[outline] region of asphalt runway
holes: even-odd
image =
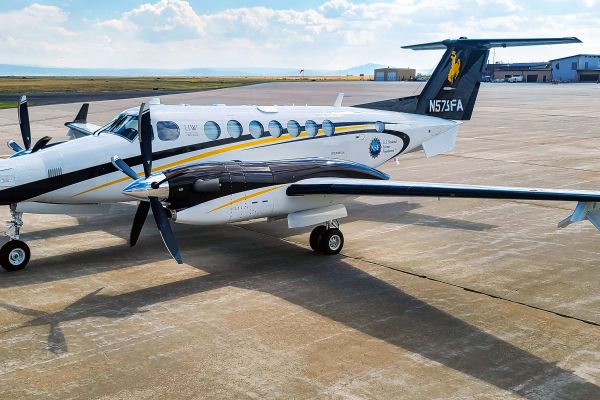
[[[575,204],[489,200],[362,197],[348,206],[349,217],[341,221],[346,243],[342,254],[331,258],[311,253],[307,243],[310,229],[287,229],[286,221],[258,221],[208,228],[173,225],[186,264],[179,266],[171,260],[150,220],[136,249],[126,245],[135,204],[116,204],[108,215],[26,215],[22,237],[32,247],[32,260],[26,271],[0,275],[0,398],[120,398],[242,398],[579,399],[600,399],[600,233],[587,221],[558,231],[555,224],[571,213]],[[454,151],[427,160],[421,152],[401,156],[399,164],[390,162],[380,168],[397,180],[590,189],[600,189],[599,85],[483,84],[472,121],[462,124]],[[338,92],[346,92],[345,105],[419,93],[417,83],[345,82],[275,83],[161,97],[164,104],[332,104]],[[31,107],[33,140],[48,134],[60,140],[80,104]],[[100,101],[90,106],[90,122],[102,124],[126,107],[137,106],[143,99]],[[1,110],[0,141],[19,137],[16,110]]]

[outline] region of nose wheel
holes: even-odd
[[[340,253],[344,244],[344,237],[340,229],[337,221],[332,221],[324,225],[320,225],[312,230],[309,241],[311,247],[315,252],[319,252],[328,255],[334,255]]]
[[[0,266],[10,272],[21,270],[26,267],[30,259],[31,254],[29,246],[24,242],[19,240],[20,230],[23,224],[22,217],[22,213],[16,210],[16,204],[10,205],[11,221],[8,221],[6,234],[11,240],[3,245],[0,249]]]

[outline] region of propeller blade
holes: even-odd
[[[15,153],[25,150],[13,140],[12,139],[7,142],[7,146],[15,152],[17,152]]]
[[[31,147],[31,134],[29,117],[28,110],[27,100],[26,96],[22,96],[19,103],[18,110],[19,123],[24,145],[25,148],[28,149]]]
[[[52,138],[48,136],[44,136],[43,138],[39,139],[31,149],[31,153],[34,153],[40,150],[46,146],[51,140]]]
[[[138,175],[135,172],[126,162],[115,155],[111,159],[112,164],[119,170],[125,174],[126,175],[135,180],[138,179]]]
[[[145,201],[141,201],[138,206],[134,219],[132,227],[130,234],[130,245],[131,247],[135,246],[139,238],[142,229],[147,217],[150,207],[150,203]]]
[[[149,199],[153,214],[157,225],[164,243],[171,255],[177,262],[179,264],[183,263],[170,225],[167,216],[161,203],[156,197],[150,197]]]
[[[150,116],[150,110],[145,103],[142,103],[139,113],[138,120],[138,127],[141,155],[146,179],[150,176],[152,168],[152,145],[153,133]]]

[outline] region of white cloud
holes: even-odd
[[[0,46],[2,58],[5,62],[12,63],[14,59],[26,59],[30,57],[55,57],[57,52],[62,53],[72,52],[73,48],[71,42],[78,35],[67,28],[68,14],[58,7],[34,3],[20,10],[0,13]]]
[[[492,7],[501,7],[505,10],[509,12],[513,12],[522,10],[522,7],[516,1],[512,0],[476,0],[476,2],[479,6]]]
[[[461,36],[477,37],[488,36],[520,37],[561,36],[579,35],[587,44],[577,46],[554,46],[549,48],[497,51],[526,59],[546,59],[578,52],[600,52],[596,39],[600,34],[600,13],[594,0],[582,0],[588,7],[585,13],[572,11],[572,4],[565,0],[518,2],[514,0],[450,0],[443,2],[431,0],[378,0],[367,4],[354,0],[324,0],[320,6],[304,10],[257,7],[232,8],[210,13],[202,13],[184,0],[150,0],[111,19],[97,20],[74,33],[72,19],[77,17],[58,7],[34,4],[20,10],[0,13],[0,58],[10,63],[87,67],[147,67],[158,68],[274,66],[336,69],[370,62],[427,69],[433,67],[439,56],[437,52],[413,52],[401,50],[401,45]],[[561,6],[568,12],[558,12]]]

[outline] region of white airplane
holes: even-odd
[[[490,48],[568,43],[580,43],[577,38],[480,40],[462,38],[406,47],[415,50],[446,49],[445,53],[420,95],[343,108],[341,95],[332,107],[294,106],[168,106],[154,100],[140,108],[125,110],[102,128],[86,122],[87,104],[74,121],[67,124],[72,140],[53,145],[45,137],[32,146],[26,100],[22,100],[19,109],[20,123],[25,149],[11,141],[8,145],[17,152],[9,158],[0,160],[0,204],[10,205],[9,240],[0,250],[0,265],[10,271],[24,269],[30,258],[30,249],[19,238],[23,212],[70,213],[75,205],[85,206],[139,200],[129,242],[135,245],[150,208],[164,241],[175,261],[182,262],[169,222],[199,225],[221,224],[259,218],[287,218],[289,228],[316,226],[310,236],[311,249],[326,254],[338,254],[345,243],[337,221],[348,214],[344,204],[361,195],[459,197],[573,201],[579,202],[572,215],[560,223],[559,228],[587,218],[600,230],[600,191],[558,190],[389,181],[387,175],[374,168],[405,153],[421,150],[429,157],[449,151],[454,147],[460,121],[470,119]]]

